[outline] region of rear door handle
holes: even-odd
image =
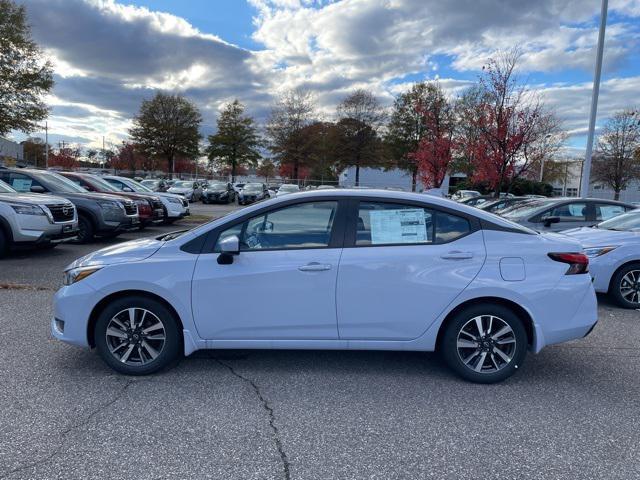
[[[454,260],[469,259],[473,258],[473,252],[451,251],[441,255],[441,259]]]
[[[315,262],[311,262],[311,263],[298,267],[298,270],[303,271],[313,272],[316,271],[324,271],[332,269],[330,264],[322,264]]]

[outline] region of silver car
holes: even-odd
[[[536,199],[523,203],[519,203],[512,207],[501,211],[500,215],[512,221],[541,232],[550,231],[555,232],[580,227],[588,227],[634,209],[633,205],[610,200],[577,198],[556,198],[554,199]]]
[[[640,308],[640,208],[597,224],[594,228],[577,228],[561,232],[581,242],[585,252],[590,259],[589,270],[594,280],[594,287],[597,292],[607,293],[622,307],[636,309]]]
[[[69,201],[63,198],[48,195],[24,193],[19,193],[7,184],[0,180],[0,257],[7,253],[11,247],[20,246],[39,246],[52,247],[58,243],[76,238],[78,234],[78,216],[75,206]]]

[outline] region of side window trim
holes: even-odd
[[[222,232],[242,224],[241,235],[244,234],[248,221],[253,218],[263,216],[267,216],[272,213],[283,209],[298,205],[309,203],[336,202],[337,206],[337,212],[334,219],[332,227],[328,246],[275,248],[250,250],[253,252],[266,252],[296,250],[308,250],[323,249],[342,248],[344,243],[344,234],[346,221],[347,203],[344,197],[335,196],[333,197],[324,197],[301,200],[294,200],[271,207],[267,207],[247,214],[231,222],[219,226],[213,229],[208,233],[202,249],[201,253],[205,254],[210,253],[216,253],[215,248],[219,236]]]
[[[433,245],[442,245],[454,242],[474,233],[482,229],[480,220],[474,216],[438,205],[410,200],[393,199],[381,197],[367,197],[350,198],[349,203],[349,210],[347,215],[344,245],[344,248],[374,248],[404,246],[421,247],[427,247]],[[417,244],[391,244],[369,245],[356,245],[357,221],[360,202],[373,202],[399,204],[427,209],[433,212],[434,231],[433,242]],[[464,219],[468,221],[470,227],[467,233],[451,240],[438,242],[436,238],[437,221],[438,213],[453,215]]]

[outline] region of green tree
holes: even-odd
[[[290,171],[290,178],[296,179],[300,178],[301,168],[306,166],[309,154],[308,137],[305,133],[306,127],[313,123],[316,112],[316,106],[312,94],[306,90],[295,89],[283,93],[278,99],[273,107],[266,129],[269,140],[269,148],[282,169]]]
[[[417,149],[425,131],[425,118],[420,110],[421,106],[427,104],[430,91],[429,85],[424,82],[414,83],[409,91],[398,96],[395,100],[384,140],[385,152],[390,161],[390,166],[394,166],[410,174],[412,178],[412,191],[416,190],[418,171],[418,163],[413,154]]]
[[[133,142],[142,153],[150,157],[161,157],[167,160],[169,171],[173,175],[175,171],[175,163],[177,156],[191,159],[199,156],[199,142],[201,138],[199,128],[202,118],[200,113],[195,105],[183,96],[157,93],[153,99],[143,101],[138,115],[134,118],[133,125],[129,132]]]
[[[269,178],[273,178],[275,175],[277,170],[275,164],[270,160],[268,159],[263,161],[259,167],[256,170],[257,175],[265,178],[265,181],[268,181]]]
[[[36,129],[38,123],[48,116],[48,108],[43,99],[53,86],[53,72],[51,64],[43,58],[41,51],[32,39],[29,25],[27,24],[25,7],[16,5],[12,0],[0,0],[0,135],[4,135],[13,130],[19,130],[27,133]]]
[[[208,137],[208,145],[206,152],[211,164],[230,167],[232,179],[235,183],[238,166],[252,166],[257,165],[260,155],[259,148],[263,145],[253,118],[244,114],[245,107],[236,99],[225,107],[217,121],[217,133]]]
[[[337,124],[338,134],[336,157],[337,162],[344,168],[355,167],[355,186],[359,186],[361,167],[375,167],[383,165],[382,145],[381,140],[377,133],[383,122],[385,117],[383,108],[372,93],[362,89],[358,89],[346,97],[338,106],[338,112],[339,120]]]

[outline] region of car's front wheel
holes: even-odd
[[[456,314],[446,327],[440,347],[441,352],[448,366],[464,379],[479,383],[494,383],[502,381],[511,376],[523,363],[527,349],[527,335],[521,320],[515,313],[503,305],[481,304],[464,309]]]
[[[624,308],[636,309],[640,308],[640,263],[632,263],[621,268],[614,276],[611,283],[610,293],[618,305]]]
[[[96,323],[94,337],[97,350],[102,359],[117,372],[128,375],[144,375],[154,373],[175,363],[180,357],[182,350],[182,342],[177,320],[169,309],[159,302],[149,298],[132,296],[118,299],[111,303],[100,313]]]

